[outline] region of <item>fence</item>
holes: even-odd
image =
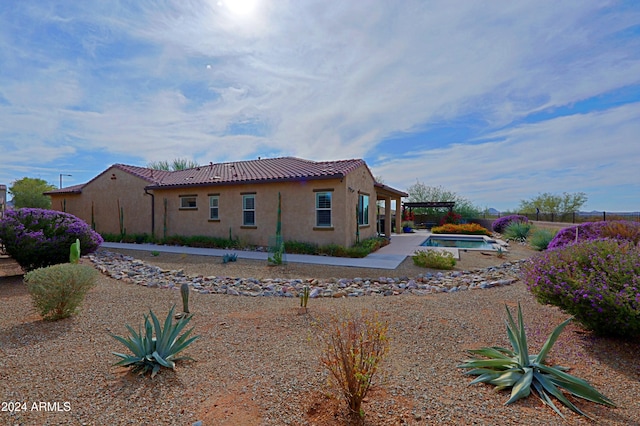
[[[640,222],[640,212],[583,212],[561,213],[517,213],[527,217],[531,220],[548,222],[571,223],[579,223],[601,221],[626,220]],[[487,219],[496,219],[503,216],[510,215],[516,213],[493,214],[484,213],[480,218]]]

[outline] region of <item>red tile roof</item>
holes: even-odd
[[[249,183],[259,183],[336,178],[342,178],[352,171],[365,164],[364,160],[358,159],[318,162],[291,157],[281,157],[277,158],[212,164],[190,169],[172,172],[163,178],[161,182],[150,185],[148,189],[177,186],[200,186],[216,184]]]
[[[336,178],[341,178],[361,166],[367,164],[361,159],[356,159],[318,162],[292,157],[282,157],[276,158],[211,164],[190,169],[175,171],[165,171],[121,164],[116,164],[112,166],[145,180],[149,182],[148,189],[153,189],[170,187],[215,185],[220,184],[235,184],[258,183],[309,180]],[[101,176],[105,171],[85,184],[77,185],[48,192],[45,194],[80,193],[85,185]]]

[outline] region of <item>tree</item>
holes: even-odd
[[[25,177],[21,179],[13,181],[11,186],[8,188],[8,192],[13,195],[13,201],[15,209],[24,207],[50,209],[51,207],[51,200],[49,196],[42,194],[45,192],[57,189],[56,186],[48,184],[46,181],[38,178],[31,178]]]
[[[155,170],[174,171],[189,169],[198,167],[198,164],[189,159],[183,158],[175,158],[170,162],[165,160],[148,163],[147,167]]]
[[[410,186],[407,190],[409,202],[440,202],[451,201],[455,202],[454,212],[460,214],[464,219],[468,219],[480,216],[478,207],[474,206],[471,201],[451,191],[445,189],[441,186],[428,186],[418,180],[415,184]],[[425,208],[423,209],[414,209],[414,212],[434,216],[444,213],[433,208]]]
[[[568,193],[564,192],[562,195],[547,193],[543,193],[529,200],[521,200],[519,209],[521,212],[532,213],[538,211],[542,213],[552,214],[567,213],[573,213],[579,211],[581,207],[587,202],[587,196],[584,192],[572,193]]]

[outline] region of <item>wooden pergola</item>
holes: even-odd
[[[451,215],[456,202],[450,201],[444,202],[410,202],[404,203],[403,208],[403,213],[402,217],[405,217],[405,212],[407,209],[411,215],[413,208],[448,208]],[[433,226],[435,224],[428,222],[421,224],[427,227]]]
[[[403,204],[403,213],[407,208],[411,214],[413,208],[441,208],[445,207],[448,208],[451,214],[456,203],[452,201],[447,201],[445,202],[407,202]]]

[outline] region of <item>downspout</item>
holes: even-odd
[[[151,207],[151,235],[154,240],[155,238],[155,197],[153,193],[148,192],[147,188],[144,189],[146,195],[150,195],[152,200]]]

